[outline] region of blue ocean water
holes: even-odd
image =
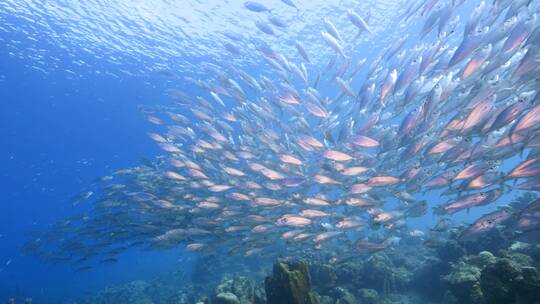
[[[54,6],[29,0],[20,2],[14,1],[2,3],[0,41],[5,47],[0,49],[0,186],[2,191],[0,209],[0,302],[13,297],[20,301],[30,296],[37,303],[59,303],[98,291],[108,286],[138,279],[148,279],[179,267],[188,273],[196,256],[179,248],[163,251],[133,249],[122,255],[117,264],[100,266],[88,272],[74,272],[70,265],[51,264],[23,254],[21,250],[34,231],[44,230],[52,224],[89,210],[90,206],[72,206],[71,197],[89,189],[98,178],[154,158],[163,153],[146,135],[152,128],[141,113],[140,106],[153,106],[170,102],[169,89],[179,89],[191,96],[202,95],[204,91],[184,82],[186,78],[214,78],[211,65],[230,60],[252,75],[267,75],[268,67],[252,47],[245,55],[236,58],[224,51],[218,38],[227,32],[245,35],[245,40],[262,39],[252,23],[260,17],[250,17],[249,24],[242,19],[248,14],[240,1],[188,1],[177,3],[166,1],[142,1],[138,3],[116,1],[109,7],[101,1],[89,1],[87,5],[58,1]],[[416,33],[421,27],[421,23],[402,29],[395,18],[403,12],[406,1],[374,1],[364,4],[342,1],[334,3],[299,1],[305,8],[305,13],[299,14],[282,6],[275,10],[289,22],[289,28],[278,37],[267,37],[267,44],[292,53],[294,40],[302,39],[307,47],[313,47],[315,65],[324,67],[330,57],[328,48],[320,40],[320,11],[325,10],[327,18],[335,18],[348,37],[354,37],[355,30],[344,20],[343,11],[349,7],[371,11],[373,27],[378,31],[376,39],[363,37],[354,59],[366,58],[368,64],[389,43],[408,33]],[[453,217],[457,221],[470,222],[485,212],[495,210],[497,206],[493,205]],[[410,227],[424,229],[436,221],[431,214],[423,218],[410,220]],[[440,193],[435,192],[422,197],[427,200],[441,202]],[[467,13],[479,1],[469,1],[458,11]],[[335,88],[321,84],[321,91],[334,95]],[[514,166],[519,160],[513,158],[504,164],[505,171]],[[268,1],[268,6],[278,6],[281,1]]]
[[[22,256],[20,250],[30,232],[45,227],[54,221],[73,214],[74,210],[69,198],[87,186],[98,177],[146,157],[152,157],[157,150],[145,137],[144,124],[136,107],[136,103],[143,103],[159,94],[151,88],[140,84],[141,79],[102,77],[89,77],[83,80],[68,79],[62,70],[45,75],[29,69],[20,68],[26,63],[3,53],[3,73],[6,79],[0,84],[3,103],[1,112],[2,118],[2,188],[5,194],[1,208],[2,265],[11,259],[11,264],[1,272],[2,299],[6,299],[15,292],[19,298],[32,295],[40,302],[39,294],[54,301],[50,296],[60,299],[81,288],[88,288],[105,279],[121,278],[126,271],[118,272],[111,268],[91,279],[75,274],[68,268],[57,265],[47,265],[28,257]],[[140,274],[148,271],[140,269]]]
[[[73,215],[82,210],[71,205],[71,197],[86,188],[99,177],[134,163],[154,157],[159,150],[146,137],[146,124],[138,109],[138,105],[149,104],[163,98],[164,85],[159,85],[167,80],[159,75],[113,76],[82,68],[73,72],[77,75],[67,73],[60,61],[58,68],[45,72],[31,68],[33,63],[28,57],[17,57],[7,48],[2,48],[2,79],[0,83],[0,97],[3,101],[0,109],[2,146],[0,159],[2,163],[1,187],[5,195],[2,199],[1,209],[0,240],[2,244],[0,255],[0,301],[13,297],[21,300],[29,296],[39,303],[59,303],[88,291],[130,278],[155,274],[177,263],[180,253],[160,254],[158,259],[150,252],[129,254],[124,262],[92,273],[74,273],[72,268],[62,265],[51,265],[22,254],[20,250],[33,231],[39,231],[56,221]],[[17,46],[22,50],[33,45],[24,46],[24,33],[2,33],[2,39],[22,40]],[[52,45],[45,49],[49,56],[66,56],[64,51]],[[95,58],[80,53],[77,59],[98,62]],[[104,70],[108,68],[107,63],[102,62]]]

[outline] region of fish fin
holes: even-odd
[[[503,192],[509,193],[510,192],[515,188],[514,186],[506,184],[503,177],[502,177],[500,181],[499,182],[499,188],[503,190]],[[502,173],[501,174],[502,176]]]

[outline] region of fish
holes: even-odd
[[[331,35],[332,37],[341,42],[343,40],[340,35],[339,32],[335,26],[330,20],[326,19],[324,19],[324,25],[327,33]]]
[[[497,115],[494,121],[490,126],[487,132],[492,132],[500,129],[506,126],[511,122],[515,120],[525,109],[525,102],[518,102],[509,105]]]
[[[308,54],[301,43],[299,41],[295,41],[295,46],[298,52],[304,60],[308,63],[310,63],[309,55]]]
[[[512,169],[506,176],[507,179],[514,178],[534,177],[539,175],[540,173],[540,158],[532,158],[521,163],[517,166]]]
[[[421,217],[425,215],[427,213],[428,207],[427,201],[424,200],[413,204],[405,210],[408,217]]]
[[[302,227],[304,227],[309,225],[313,222],[309,218],[287,214],[281,217],[276,221],[276,225],[281,226]]]
[[[359,30],[359,33],[366,31],[371,34],[373,34],[373,32],[369,27],[365,20],[358,15],[353,10],[349,9],[348,11],[347,9],[347,15],[352,24],[356,26]]]
[[[375,176],[370,178],[366,184],[370,187],[377,187],[393,185],[397,184],[401,182],[401,179],[391,176]]]
[[[270,9],[264,5],[258,2],[252,1],[248,1],[244,2],[244,7],[249,10],[253,12],[268,12],[272,10]]]
[[[268,24],[262,21],[258,20],[255,22],[256,27],[262,32],[268,35],[275,36],[276,36],[276,34],[272,27]]]
[[[279,200],[271,198],[265,197],[256,197],[252,202],[255,206],[259,206],[268,207],[278,206],[282,204],[283,203]]]
[[[437,232],[446,232],[451,226],[451,220],[447,218],[440,218],[433,228],[429,229],[432,231]]]
[[[281,0],[283,3],[298,10],[299,10],[299,9],[292,0]]]
[[[319,198],[306,198],[305,200],[304,198],[304,203],[308,205],[319,206],[330,206],[331,204],[327,201],[323,199]]]
[[[296,187],[301,185],[305,183],[306,181],[307,180],[303,177],[288,177],[282,180],[283,184],[288,187]]]
[[[228,262],[229,256],[260,258],[261,263],[282,256],[319,254],[325,257],[370,255],[391,247],[409,246],[411,242],[431,248],[441,248],[450,240],[466,243],[479,241],[488,233],[499,230],[511,240],[534,239],[539,224],[537,195],[540,190],[540,113],[538,83],[540,68],[540,30],[536,6],[525,0],[482,2],[473,8],[461,1],[428,0],[411,3],[395,21],[397,28],[388,29],[357,8],[344,7],[347,17],[329,14],[305,28],[297,1],[283,0],[272,5],[253,1],[241,2],[245,14],[254,16],[251,33],[238,34],[234,26],[217,32],[210,44],[201,43],[195,36],[181,40],[182,53],[196,49],[198,61],[180,62],[178,76],[171,65],[149,68],[165,76],[163,100],[140,106],[143,133],[157,149],[155,158],[131,162],[88,184],[73,200],[75,210],[71,216],[36,231],[22,248],[25,252],[52,263],[73,263],[80,266],[104,267],[130,248],[157,250],[178,248],[205,258],[214,255]],[[502,207],[510,198],[511,206],[475,216],[471,225],[464,226],[458,212]],[[433,214],[436,224],[416,230],[416,222],[430,219]],[[376,32],[384,32],[388,39],[375,38]],[[428,200],[435,195],[445,201]],[[180,74],[187,67],[194,73]]]
[[[336,52],[344,58],[346,57],[344,53],[343,48],[336,38],[327,32],[321,32],[321,36],[322,36],[324,40],[327,44],[329,46]]]
[[[390,240],[386,240],[380,243],[361,240],[362,241],[358,241],[355,245],[355,251],[361,254],[364,253],[368,253],[370,254],[387,249],[390,246],[391,242]]]
[[[312,240],[316,243],[320,243],[325,242],[342,234],[344,233],[341,231],[331,231],[327,232],[324,232],[315,236]]]
[[[354,97],[355,95],[355,94],[349,84],[344,80],[340,77],[336,77],[336,81],[340,87],[342,91],[342,92],[351,97]]]
[[[352,138],[352,143],[361,147],[368,148],[378,147],[379,146],[379,142],[376,140],[372,138],[362,135],[357,135]]]
[[[378,206],[376,202],[366,197],[351,197],[353,198],[346,199],[344,202],[346,205],[354,207],[361,207],[363,208],[374,207]],[[365,193],[363,192],[358,192],[356,193],[352,193],[354,194]]]
[[[466,180],[474,178],[479,176],[485,172],[490,167],[486,164],[482,163],[476,163],[478,164],[473,164],[468,166],[459,172],[454,176],[453,181],[464,180]]]
[[[301,211],[300,211],[299,215],[303,217],[310,218],[326,217],[330,215],[329,214],[323,211],[311,209],[305,209]]]
[[[91,266],[82,266],[84,267],[80,267],[76,269],[75,268],[75,272],[85,272],[90,270],[94,268]]]
[[[480,192],[461,198],[454,202],[449,203],[445,205],[440,206],[435,210],[437,214],[443,214],[447,215],[455,213],[462,210],[491,203],[499,198],[504,192],[499,188],[491,190],[484,192]]]
[[[425,233],[423,231],[416,229],[411,231],[410,230],[409,235],[413,237],[418,237],[420,238],[425,236]]]
[[[478,30],[478,32],[471,36],[465,37],[448,63],[448,67],[452,67],[462,61],[474,52],[481,44],[484,36],[487,31],[488,33],[488,28],[483,28],[485,29]]]
[[[207,244],[201,243],[191,243],[187,245],[186,246],[186,251],[191,251],[191,252],[195,251],[199,251],[204,249],[208,247]]]
[[[352,167],[347,167],[340,170],[340,173],[346,176],[354,176],[362,174],[370,170],[369,169],[369,168],[361,166],[354,166]]]
[[[389,97],[390,92],[393,91],[395,85],[398,77],[398,74],[396,69],[392,69],[388,74],[385,80],[381,85],[380,98],[380,103],[384,105],[386,99],[388,95]]]
[[[300,166],[303,165],[303,162],[299,159],[294,156],[290,155],[282,154],[284,155],[280,155],[279,158],[282,162],[286,163]]]
[[[422,61],[422,57],[420,56],[417,58],[413,59],[410,63],[399,75],[396,81],[394,88],[394,94],[399,93],[404,91],[405,87],[408,87],[418,74],[419,72],[420,65]]]
[[[277,16],[275,15],[271,16],[270,15],[268,19],[274,26],[282,28],[286,28],[289,26],[286,23]]]
[[[481,69],[482,65],[484,65],[490,56],[492,51],[492,46],[493,45],[489,44],[480,49],[468,62],[464,68],[462,74],[462,78],[464,79],[468,78],[479,70]]]
[[[323,154],[323,156],[327,159],[335,161],[343,162],[352,160],[355,159],[351,156],[345,153],[339,151],[333,150],[326,150]]]
[[[535,129],[539,126],[540,120],[540,103],[527,111],[524,115],[519,118],[512,129],[512,135],[516,135]]]
[[[356,218],[345,218],[337,223],[335,226],[339,229],[357,229],[362,227],[366,224],[360,220]]]
[[[487,214],[479,218],[459,235],[459,240],[467,242],[475,241],[484,234],[494,229],[498,226],[509,220],[513,217],[513,213],[506,209],[502,209]]]
[[[482,125],[486,121],[490,114],[493,107],[493,99],[489,99],[481,102],[476,105],[469,113],[465,119],[461,128],[461,133],[465,133],[478,126]]]
[[[94,192],[92,191],[86,191],[77,195],[71,199],[73,205],[75,206],[89,199],[93,196]]]
[[[337,185],[335,184],[340,184],[340,182],[330,177],[322,175],[316,175],[312,177],[314,178],[313,179],[316,183],[323,184],[332,184]]]

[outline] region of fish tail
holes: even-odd
[[[499,188],[504,190],[505,189],[507,190],[502,192],[505,192],[507,191],[507,193],[513,190],[514,188],[514,186],[506,184],[505,181],[503,174],[501,172],[501,178],[499,182]]]
[[[519,152],[520,158],[524,158],[523,157],[524,152],[527,147],[527,146],[534,136],[527,136],[527,137],[524,141],[522,146],[520,147]]]

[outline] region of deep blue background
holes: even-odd
[[[31,231],[42,229],[48,225],[69,215],[80,213],[84,206],[73,207],[69,198],[88,187],[96,178],[135,164],[142,158],[151,158],[159,152],[156,146],[145,134],[151,128],[137,108],[139,104],[163,103],[166,97],[163,93],[170,80],[158,74],[129,76],[121,74],[116,77],[81,68],[79,76],[75,76],[60,69],[46,74],[28,67],[29,63],[5,52],[0,52],[1,73],[4,79],[0,84],[0,219],[0,268],[6,267],[0,274],[0,303],[13,296],[18,298],[33,297],[35,303],[56,303],[87,290],[94,290],[110,284],[166,271],[180,255],[178,251],[139,254],[135,252],[129,253],[116,265],[99,267],[92,272],[74,273],[71,267],[60,265],[48,265],[33,258],[22,255],[21,248],[25,241],[29,240]],[[91,62],[92,58],[81,58]],[[4,266],[11,259],[11,265]]]

